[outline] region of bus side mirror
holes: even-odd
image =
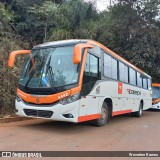
[[[14,51],[10,53],[8,64],[9,67],[12,68],[13,68],[14,62],[17,55],[24,54],[30,54],[31,52],[31,50],[17,50],[19,51]]]
[[[78,44],[74,47],[73,60],[74,65],[75,64],[79,64],[81,62],[82,54],[82,49],[89,48],[93,48],[93,45],[87,44]]]

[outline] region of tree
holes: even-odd
[[[22,67],[20,66],[23,64],[24,60],[24,58],[22,59],[18,58],[16,67],[12,70],[12,72],[9,70],[7,65],[8,63],[8,57],[10,52],[21,48],[27,48],[28,46],[28,44],[24,41],[22,41],[21,37],[17,35],[16,34],[13,23],[15,16],[14,12],[10,9],[4,4],[0,2],[0,49],[0,92],[0,114],[14,113],[14,108],[15,92],[17,84],[17,79]]]
[[[69,38],[93,38],[96,36],[96,32],[98,24],[97,22],[98,20],[98,14],[94,5],[95,4],[89,3],[87,3],[83,1],[77,0],[78,1],[72,0],[68,0],[59,7],[60,11],[58,12],[62,13],[59,15],[60,17],[59,23],[57,24],[56,28],[52,28],[49,32],[50,38],[47,40],[71,39]]]
[[[35,18],[33,19],[37,22],[33,24],[35,28],[41,28],[45,31],[42,31],[43,40],[44,42],[46,41],[48,32],[50,28],[54,28],[56,25],[56,24],[60,18],[59,15],[59,5],[54,3],[50,1],[46,1],[46,2],[41,5],[43,6],[38,6],[34,5],[33,7],[29,7],[28,11],[27,11],[30,15],[30,16]]]
[[[159,36],[159,28],[154,25],[156,20],[155,18],[157,14],[156,1],[154,1],[154,6],[149,0],[147,4],[146,0],[140,7],[137,2],[142,2],[137,0],[133,1],[121,0],[116,4],[107,12],[103,13],[103,20],[101,24],[101,30],[100,34],[97,39],[116,52],[127,59],[129,61],[153,76],[154,82],[160,78],[159,73],[159,66],[157,62],[157,57],[160,53],[158,45],[160,40],[158,34]],[[156,72],[152,72],[154,68]]]

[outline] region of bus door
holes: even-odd
[[[86,115],[97,114],[98,112],[99,100],[100,86],[98,86],[96,82],[99,80],[101,75],[100,74],[99,70],[100,58],[95,56],[95,55],[88,53],[87,54],[86,61],[84,71],[83,79],[83,83],[81,93],[80,107],[79,111],[79,115]]]

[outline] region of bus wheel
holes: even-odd
[[[94,119],[94,123],[95,125],[100,127],[106,125],[107,121],[108,123],[109,117],[109,110],[108,106],[106,102],[104,102],[102,108],[101,109],[100,118],[95,120]]]
[[[141,117],[143,113],[143,107],[142,102],[140,102],[139,109],[138,111],[133,113],[134,116],[137,117]]]

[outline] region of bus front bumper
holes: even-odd
[[[159,102],[155,104],[153,104],[151,108],[153,109],[157,109],[160,110],[160,102]]]
[[[16,99],[15,103],[16,109],[17,110],[16,114],[20,116],[29,117],[39,118],[55,120],[56,121],[76,122],[78,122],[78,118],[79,104],[79,100],[76,101],[66,105],[63,105],[59,103],[53,105],[48,106],[42,105],[27,104],[25,102],[21,101],[18,102]]]

